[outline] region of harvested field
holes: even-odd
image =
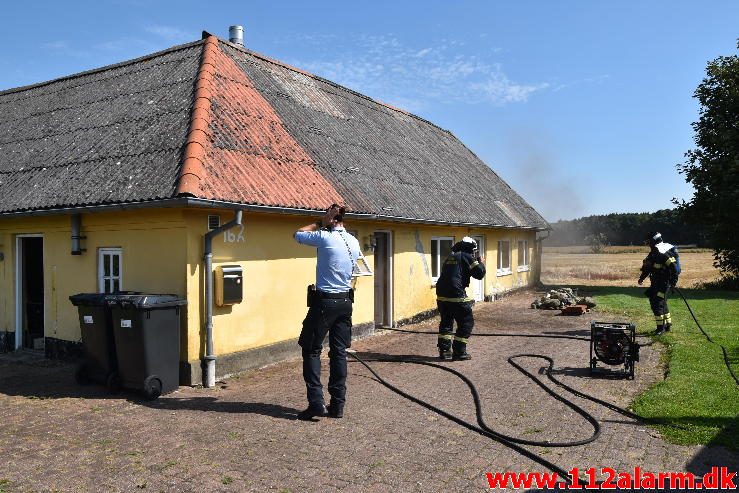
[[[608,247],[607,253],[594,254],[588,253],[588,247],[544,247],[541,278],[543,283],[550,285],[636,286],[642,262],[647,253],[646,247],[625,246],[627,247]],[[699,283],[712,281],[718,278],[720,273],[713,265],[713,255],[711,250],[703,249],[686,249],[680,251],[682,270],[679,286],[692,287]]]

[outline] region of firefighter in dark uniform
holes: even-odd
[[[453,245],[451,254],[447,257],[442,266],[440,276],[436,284],[437,304],[441,318],[439,329],[438,342],[439,355],[441,360],[468,360],[472,358],[466,351],[468,340],[473,330],[474,322],[472,309],[473,299],[468,297],[465,288],[469,286],[470,278],[482,279],[486,272],[483,258],[478,255],[476,242],[471,237],[465,237],[460,241]],[[455,335],[453,325],[456,320],[457,330]]]
[[[649,232],[645,241],[650,245],[650,252],[644,260],[641,269],[641,274],[638,280],[640,286],[648,276],[650,280],[650,286],[645,293],[649,298],[651,308],[655,317],[656,327],[656,335],[660,335],[671,329],[671,317],[667,303],[668,292],[676,286],[681,269],[677,249],[672,245],[663,241],[660,232]]]

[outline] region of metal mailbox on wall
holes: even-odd
[[[239,265],[224,265],[216,267],[215,272],[215,302],[217,306],[231,305],[241,303],[243,299],[243,268]]]

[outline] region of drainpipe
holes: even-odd
[[[211,388],[215,386],[215,364],[216,358],[213,352],[213,282],[212,259],[212,239],[219,234],[235,226],[242,224],[242,210],[236,210],[235,215],[233,220],[205,234],[204,239],[204,259],[205,267],[204,271],[205,279],[205,292],[206,318],[205,322],[206,338],[206,352],[204,358],[204,368],[203,383],[206,388]]]

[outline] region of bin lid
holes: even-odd
[[[105,306],[107,302],[112,296],[125,295],[137,295],[142,293],[134,291],[122,291],[115,293],[81,293],[70,296],[69,298],[74,306]]]
[[[132,306],[145,309],[155,309],[182,306],[187,304],[187,300],[182,298],[177,295],[169,294],[146,294],[139,293],[135,294],[111,294],[106,300],[107,305]]]

